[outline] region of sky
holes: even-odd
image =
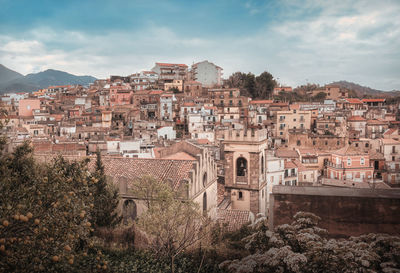
[[[268,71],[283,85],[297,86],[308,83],[325,84],[340,80],[345,80],[382,90],[400,90],[400,0],[378,0],[275,0],[203,0],[199,1],[179,0],[115,0],[111,1],[101,0],[0,0],[0,63],[23,74],[34,73],[52,68],[78,75],[91,75],[101,79],[114,75],[127,75],[152,68],[155,62],[167,62],[192,64],[206,59],[222,67],[225,79],[235,71],[258,73]]]

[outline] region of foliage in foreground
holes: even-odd
[[[241,259],[224,261],[220,266],[230,272],[242,273],[259,272],[399,272],[400,264],[400,237],[383,234],[372,234],[346,239],[329,239],[327,231],[318,227],[319,217],[311,213],[298,212],[294,217],[294,222],[290,225],[285,224],[277,227],[275,231],[268,230],[264,220],[259,221],[255,226],[252,234],[244,239],[245,247],[251,254]]]
[[[0,157],[0,270],[4,272],[28,272],[39,271],[48,272],[55,271],[60,272],[73,271],[79,259],[86,256],[93,243],[91,234],[93,230],[91,219],[91,211],[93,207],[93,195],[89,188],[98,181],[87,170],[86,162],[68,162],[60,156],[47,165],[38,163],[33,159],[32,150],[28,142],[18,147],[13,154],[5,154]],[[104,266],[101,256],[93,262],[97,265]]]

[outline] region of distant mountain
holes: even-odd
[[[23,77],[23,75],[10,69],[9,69],[1,64],[0,65],[0,84],[4,83],[11,80],[15,80],[15,79]]]
[[[391,91],[385,91],[373,89],[369,87],[363,86],[360,85],[352,82],[344,81],[339,81],[331,83],[332,84],[338,85],[344,88],[355,91],[358,96],[361,97],[367,96],[380,97],[387,97],[400,96],[400,91],[395,90]]]
[[[0,81],[0,93],[13,92],[30,92],[35,91],[39,89],[45,88],[52,85],[67,85],[71,84],[88,85],[96,80],[96,78],[89,76],[78,76],[70,74],[66,72],[50,69],[42,72],[30,74],[23,76],[18,73],[19,77],[14,76],[10,78],[6,81]],[[2,73],[0,69],[0,78]]]

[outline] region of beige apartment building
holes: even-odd
[[[344,89],[337,85],[326,85],[325,87],[313,90],[312,93],[313,97],[314,96],[321,92],[326,94],[326,99],[339,100],[337,99],[343,98],[347,98],[348,96],[348,91],[345,89]]]
[[[311,111],[305,111],[293,109],[294,110],[282,111],[277,111],[276,118],[276,131],[275,129],[276,136],[286,141],[288,140],[289,135],[289,131],[303,131],[311,129]]]

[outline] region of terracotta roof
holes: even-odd
[[[288,161],[285,161],[284,165],[285,169],[290,169],[297,168],[296,164],[290,160],[286,160]]]
[[[205,145],[210,144],[210,141],[207,139],[197,139],[197,143],[200,144]]]
[[[383,145],[399,145],[400,143],[400,141],[398,141],[394,139],[379,139],[381,140]]]
[[[185,67],[189,67],[185,64],[181,64],[167,63],[156,63],[156,65],[163,66],[176,66]]]
[[[368,151],[368,153],[371,161],[372,160],[385,160],[384,155],[382,153],[375,151],[377,150],[372,149]]]
[[[300,154],[300,155],[304,156],[309,155],[313,155],[318,156],[319,152],[317,149],[311,148],[299,148],[297,149]]]
[[[363,102],[357,98],[347,98],[345,99],[348,103],[355,104],[362,104]]]
[[[251,212],[242,210],[222,209],[217,209],[217,221],[224,226],[224,230],[230,231],[234,231],[239,229],[245,224],[249,223],[250,219],[250,213]]]
[[[275,151],[275,155],[276,157],[287,158],[298,158],[299,156],[298,152],[294,150],[286,149],[278,149]]]
[[[151,90],[149,94],[152,95],[158,94],[162,94],[164,92],[161,90],[153,90],[152,92]]]
[[[331,154],[344,155],[365,155],[367,154],[363,152],[360,149],[353,146],[346,146],[342,148],[335,151],[332,151]]]
[[[366,119],[360,116],[352,116],[348,118],[347,121],[366,121]]]
[[[388,121],[376,119],[372,119],[374,120],[367,120],[367,124],[371,124],[384,125],[388,124]]]
[[[301,163],[299,159],[294,159],[293,162],[297,167],[298,168],[298,172],[301,172],[309,170]]]
[[[186,102],[182,105],[185,107],[190,106],[191,107],[192,106],[196,106],[196,104],[192,102]]]
[[[273,100],[254,100],[250,101],[250,104],[269,104],[273,103]]]
[[[364,103],[371,102],[385,102],[385,99],[362,99],[362,102],[366,102]]]
[[[396,131],[399,129],[395,128],[391,128],[387,130],[384,134],[385,135],[390,135],[396,133]]]
[[[176,190],[179,186],[181,181],[185,179],[190,179],[190,171],[193,167],[193,161],[189,160],[180,160],[158,159],[128,158],[114,157],[103,157],[102,159],[106,175],[117,178],[125,177],[123,178],[133,179],[147,175],[151,175],[159,181],[165,182],[171,180]],[[89,163],[89,169],[94,169],[96,160],[93,156]]]

